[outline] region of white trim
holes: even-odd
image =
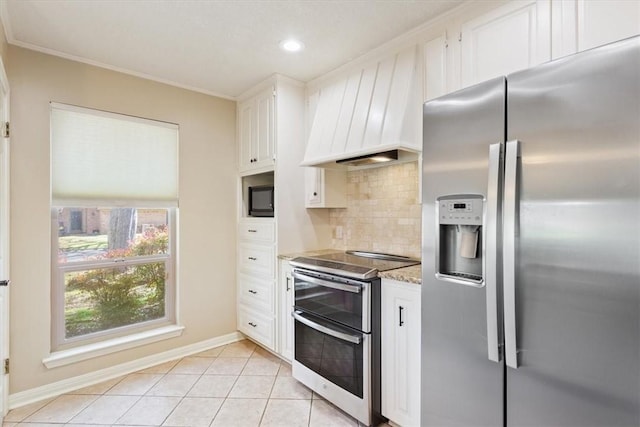
[[[9,94],[10,90],[9,86],[9,82],[3,60],[2,56],[0,56],[0,83],[2,87],[6,93],[6,99],[9,100]],[[5,103],[6,112],[5,116],[6,116],[8,122],[9,114],[9,103],[7,100]]]
[[[68,349],[54,352],[42,360],[43,364],[49,369],[71,364],[97,357],[163,340],[180,336],[183,332],[184,326],[171,325],[133,334]]]
[[[10,199],[9,195],[10,183],[10,138],[0,138],[0,191],[0,250],[1,260],[0,271],[3,275],[2,279],[10,280],[10,264],[9,260],[10,254]],[[0,299],[0,323],[2,330],[0,334],[0,361],[10,357],[10,287],[5,287],[1,291],[4,297]],[[10,122],[10,89],[2,57],[0,57],[0,84],[4,93],[0,110],[4,113],[0,118],[0,122]],[[0,371],[0,423],[8,410],[8,400],[10,381],[10,375]]]
[[[35,402],[105,381],[114,378],[144,369],[172,360],[180,358],[244,339],[244,335],[236,331],[231,333],[203,341],[148,356],[142,358],[81,375],[20,392],[11,394],[9,398],[9,410]]]
[[[169,252],[165,254],[127,257],[118,261],[119,266],[128,266],[155,263],[165,263],[165,283],[164,316],[160,318],[90,333],[70,338],[65,337],[65,285],[64,274],[67,272],[103,269],[114,266],[114,259],[70,262],[61,263],[58,257],[59,250],[58,221],[57,208],[51,207],[52,252],[51,269],[52,285],[51,316],[52,320],[51,337],[53,353],[42,361],[49,368],[58,367],[121,350],[181,335],[183,327],[176,326],[179,322],[176,311],[177,280],[176,253],[177,220],[176,209],[167,209],[169,234]],[[104,341],[82,345],[82,341],[88,342],[99,337],[105,337]],[[74,343],[79,346],[71,349],[60,349],[65,345]],[[108,339],[108,337],[129,332],[128,335]],[[168,324],[172,325],[150,329],[155,325]],[[147,331],[134,332],[147,327]]]
[[[384,42],[349,61],[340,65],[336,68],[306,82],[307,90],[314,91],[326,86],[332,81],[341,77],[356,67],[364,67],[368,64],[378,62],[383,58],[418,43],[422,44],[426,41],[438,36],[438,33],[443,32],[446,26],[450,24],[463,13],[473,9],[477,3],[483,2],[465,1],[456,7],[441,14],[435,16],[413,28],[408,30],[393,38]],[[506,3],[506,0],[502,0],[498,2],[492,2],[494,7],[498,7],[502,2]]]
[[[50,108],[92,116],[102,117],[116,120],[129,121],[146,125],[166,128],[174,130],[179,130],[179,125],[175,123],[154,119],[103,110],[50,101]]]
[[[5,38],[9,44],[10,37],[12,38],[13,31],[10,22],[8,10],[7,1],[0,1],[0,20],[4,28]]]
[[[181,84],[171,80],[157,77],[146,73],[135,71],[120,67],[109,65],[98,61],[92,60],[74,55],[61,52],[51,49],[20,41],[14,39],[12,34],[7,34],[7,42],[12,45],[34,51],[93,66],[124,74],[130,75],[147,80],[191,91],[224,99],[235,101],[237,99],[233,96],[227,95],[193,86]]]
[[[303,82],[282,74],[274,73],[245,91],[236,97],[236,102],[243,102],[271,86],[273,87],[275,92],[277,93],[278,87],[283,84],[289,85],[300,88],[305,88],[306,84]]]

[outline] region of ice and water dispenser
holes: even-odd
[[[484,286],[483,267],[483,220],[484,198],[480,195],[459,194],[437,197],[436,208],[438,221],[436,241],[436,277],[442,280],[479,287]]]

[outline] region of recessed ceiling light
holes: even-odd
[[[304,44],[301,42],[297,40],[293,39],[288,39],[280,42],[279,47],[280,45],[280,48],[288,52],[296,52],[300,51],[304,48]]]

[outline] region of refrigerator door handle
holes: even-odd
[[[498,227],[499,207],[500,164],[501,144],[496,143],[489,146],[489,164],[485,219],[485,235],[483,239],[485,243],[485,272],[486,294],[487,336],[488,360],[500,363],[499,333],[498,328],[499,323],[498,316],[497,267]]]
[[[506,142],[505,157],[504,211],[503,216],[503,287],[505,342],[505,357],[507,366],[516,369],[518,368],[516,327],[516,279],[515,275],[516,253],[516,242],[517,198],[518,178],[517,173],[520,154],[520,143],[517,139]]]

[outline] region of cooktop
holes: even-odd
[[[420,261],[407,257],[396,255],[362,251],[347,251],[315,256],[297,257],[290,261],[291,266],[297,267],[364,280],[374,278],[378,276],[378,272],[391,270],[406,267],[413,265],[420,264]]]

